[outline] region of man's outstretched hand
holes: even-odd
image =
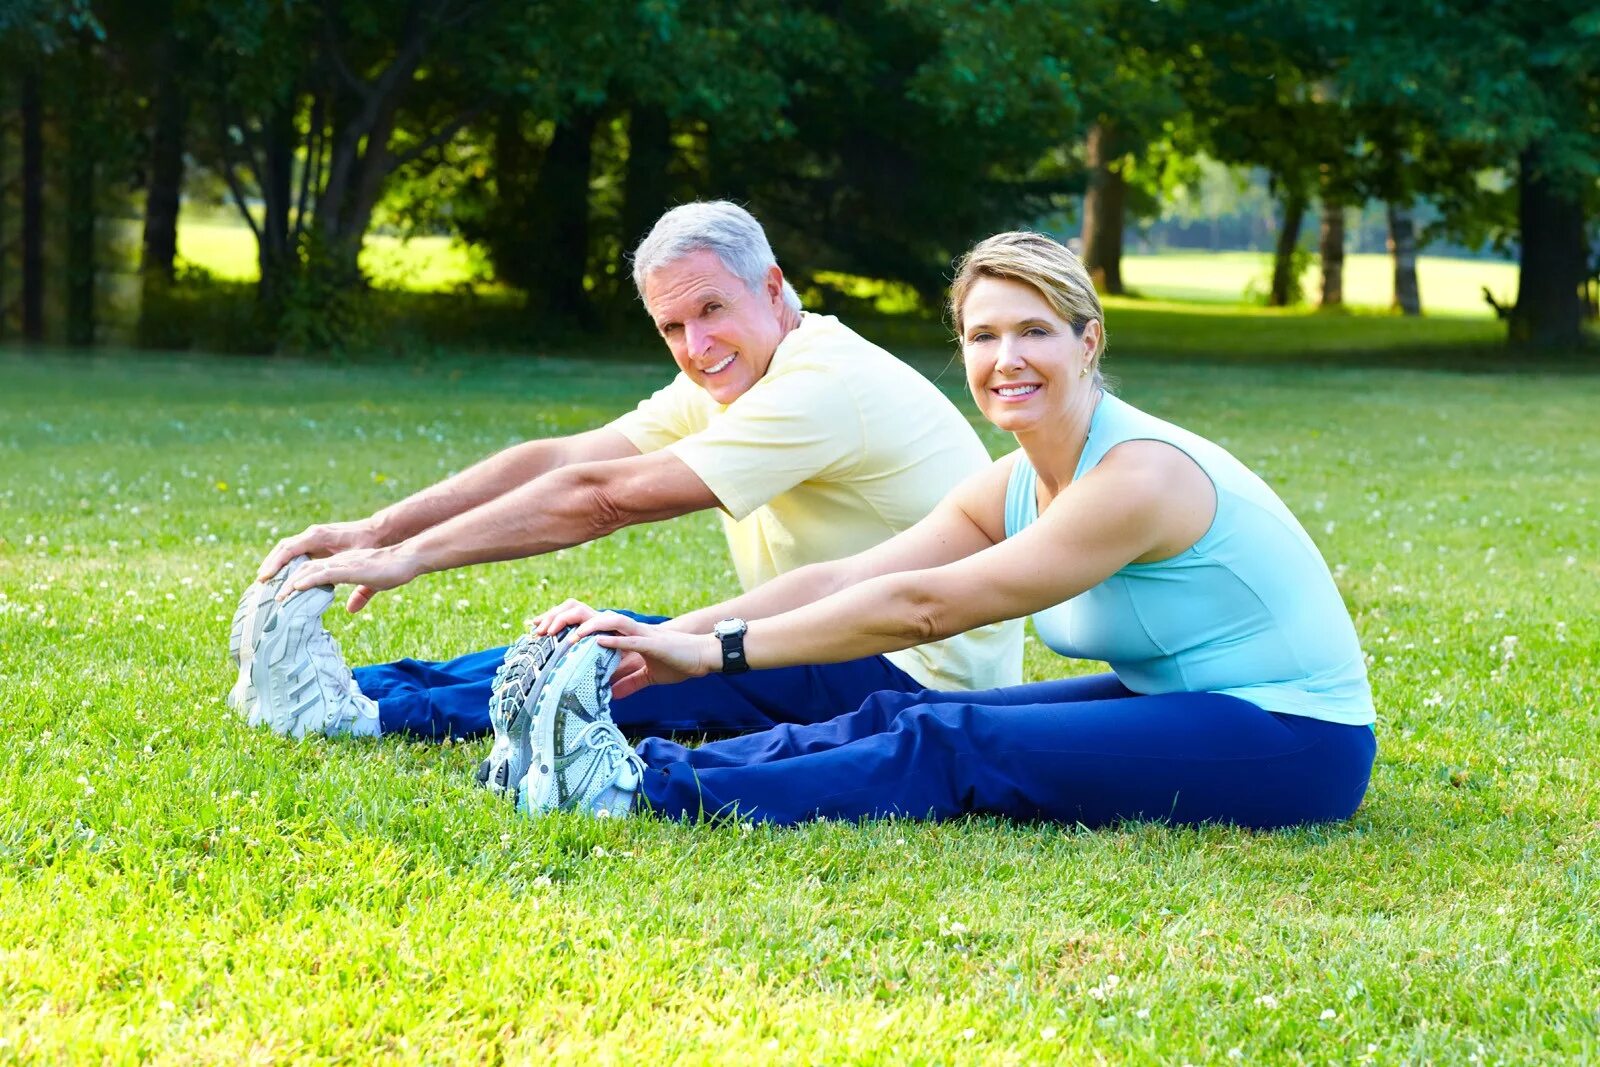
[[[297,556],[304,555],[317,559],[354,549],[380,548],[381,540],[370,519],[356,521],[338,522],[312,525],[299,534],[280,540],[267,555],[258,569],[257,582],[266,582],[272,578]]]
[[[399,546],[382,548],[355,548],[320,559],[312,559],[301,565],[284,584],[276,598],[281,601],[300,590],[326,585],[352,584],[356,586],[347,600],[346,608],[351,614],[362,610],[379,591],[396,588],[407,583],[422,573],[412,556]]]

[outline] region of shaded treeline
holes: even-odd
[[[787,268],[803,286],[830,270],[902,281],[935,305],[952,257],[975,238],[1081,204],[1083,254],[1103,290],[1120,293],[1122,232],[1129,217],[1149,216],[1201,156],[1268,169],[1282,210],[1272,302],[1296,299],[1303,218],[1320,206],[1323,304],[1341,302],[1342,207],[1376,199],[1388,204],[1399,308],[1417,314],[1413,205],[1427,197],[1450,236],[1516,248],[1523,264],[1519,299],[1504,310],[1513,342],[1568,346],[1580,340],[1600,190],[1600,16],[1580,0],[1388,6],[1372,0],[1122,3],[1112,0],[983,0],[515,2],[508,0],[0,0],[0,67],[8,119],[0,141],[0,320],[7,332],[38,339],[56,314],[62,338],[90,344],[96,335],[98,262],[110,254],[97,223],[120,206],[142,211],[139,306],[150,316],[184,283],[176,270],[176,226],[184,188],[203,179],[221,187],[255,237],[260,274],[251,326],[268,346],[336,347],[359,335],[368,299],[356,256],[377,221],[419,232],[453,232],[485,250],[494,277],[522,294],[529,325],[604,327],[632,300],[624,253],[667,206],[700,196],[746,201],[769,226]]]

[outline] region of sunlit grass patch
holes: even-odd
[[[1100,832],[1002,822],[818,824],[795,830],[564,818],[527,821],[467,784],[484,745],[284,741],[246,728],[225,711],[227,622],[241,586],[270,541],[313,520],[365,513],[523,436],[574,431],[614,416],[671,375],[666,356],[636,364],[599,355],[324,367],[284,360],[0,354],[0,847],[0,1062],[371,1060],[422,1062],[673,1059],[716,1062],[1582,1062],[1600,1056],[1594,961],[1600,957],[1600,792],[1597,788],[1600,537],[1598,379],[1148,360],[1141,348],[1262,322],[1309,330],[1307,318],[1114,307],[1111,327],[1126,399],[1223,442],[1277,488],[1321,546],[1356,617],[1380,705],[1379,762],[1366,804],[1349,824],[1270,834],[1135,826]],[[675,613],[734,590],[717,522],[702,514],[532,561],[430,576],[330,625],[353,661],[452,654],[510,640],[531,613],[566,596]],[[1029,641],[1028,678],[1076,670]]]

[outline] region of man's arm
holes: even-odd
[[[869,579],[899,571],[932,568],[977,553],[1004,539],[1004,526],[991,521],[991,516],[1001,514],[1014,457],[1007,457],[963,481],[918,523],[874,547],[845,558],[813,564],[782,574],[730,600],[686,613],[661,624],[662,628],[691,634],[708,634],[716,621],[733,616],[752,621],[789,611]],[[586,621],[597,612],[579,600],[570,600],[544,613],[535,624],[536,633],[551,634]]]
[[[266,581],[297,555],[320,557],[352,549],[392,546],[425,530],[470,511],[544,475],[573,464],[625,458],[639,455],[639,451],[623,434],[607,426],[571,436],[530,441],[507,448],[434,485],[386,507],[363,520],[313,525],[300,534],[281,540],[263,560],[257,578]]]
[[[319,585],[352,583],[359,586],[348,602],[349,611],[361,610],[375,591],[397,587],[422,574],[481,563],[523,558],[594,540],[630,525],[661,520],[719,505],[718,499],[692,470],[668,450],[641,455],[565,466],[551,471],[476,508],[446,520],[396,544],[372,549],[355,549],[301,566],[279,595]]]

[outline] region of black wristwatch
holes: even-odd
[[[749,625],[742,619],[729,617],[715,624],[712,631],[721,643],[722,661],[721,673],[728,675],[746,672],[750,669],[745,655],[744,640]]]

